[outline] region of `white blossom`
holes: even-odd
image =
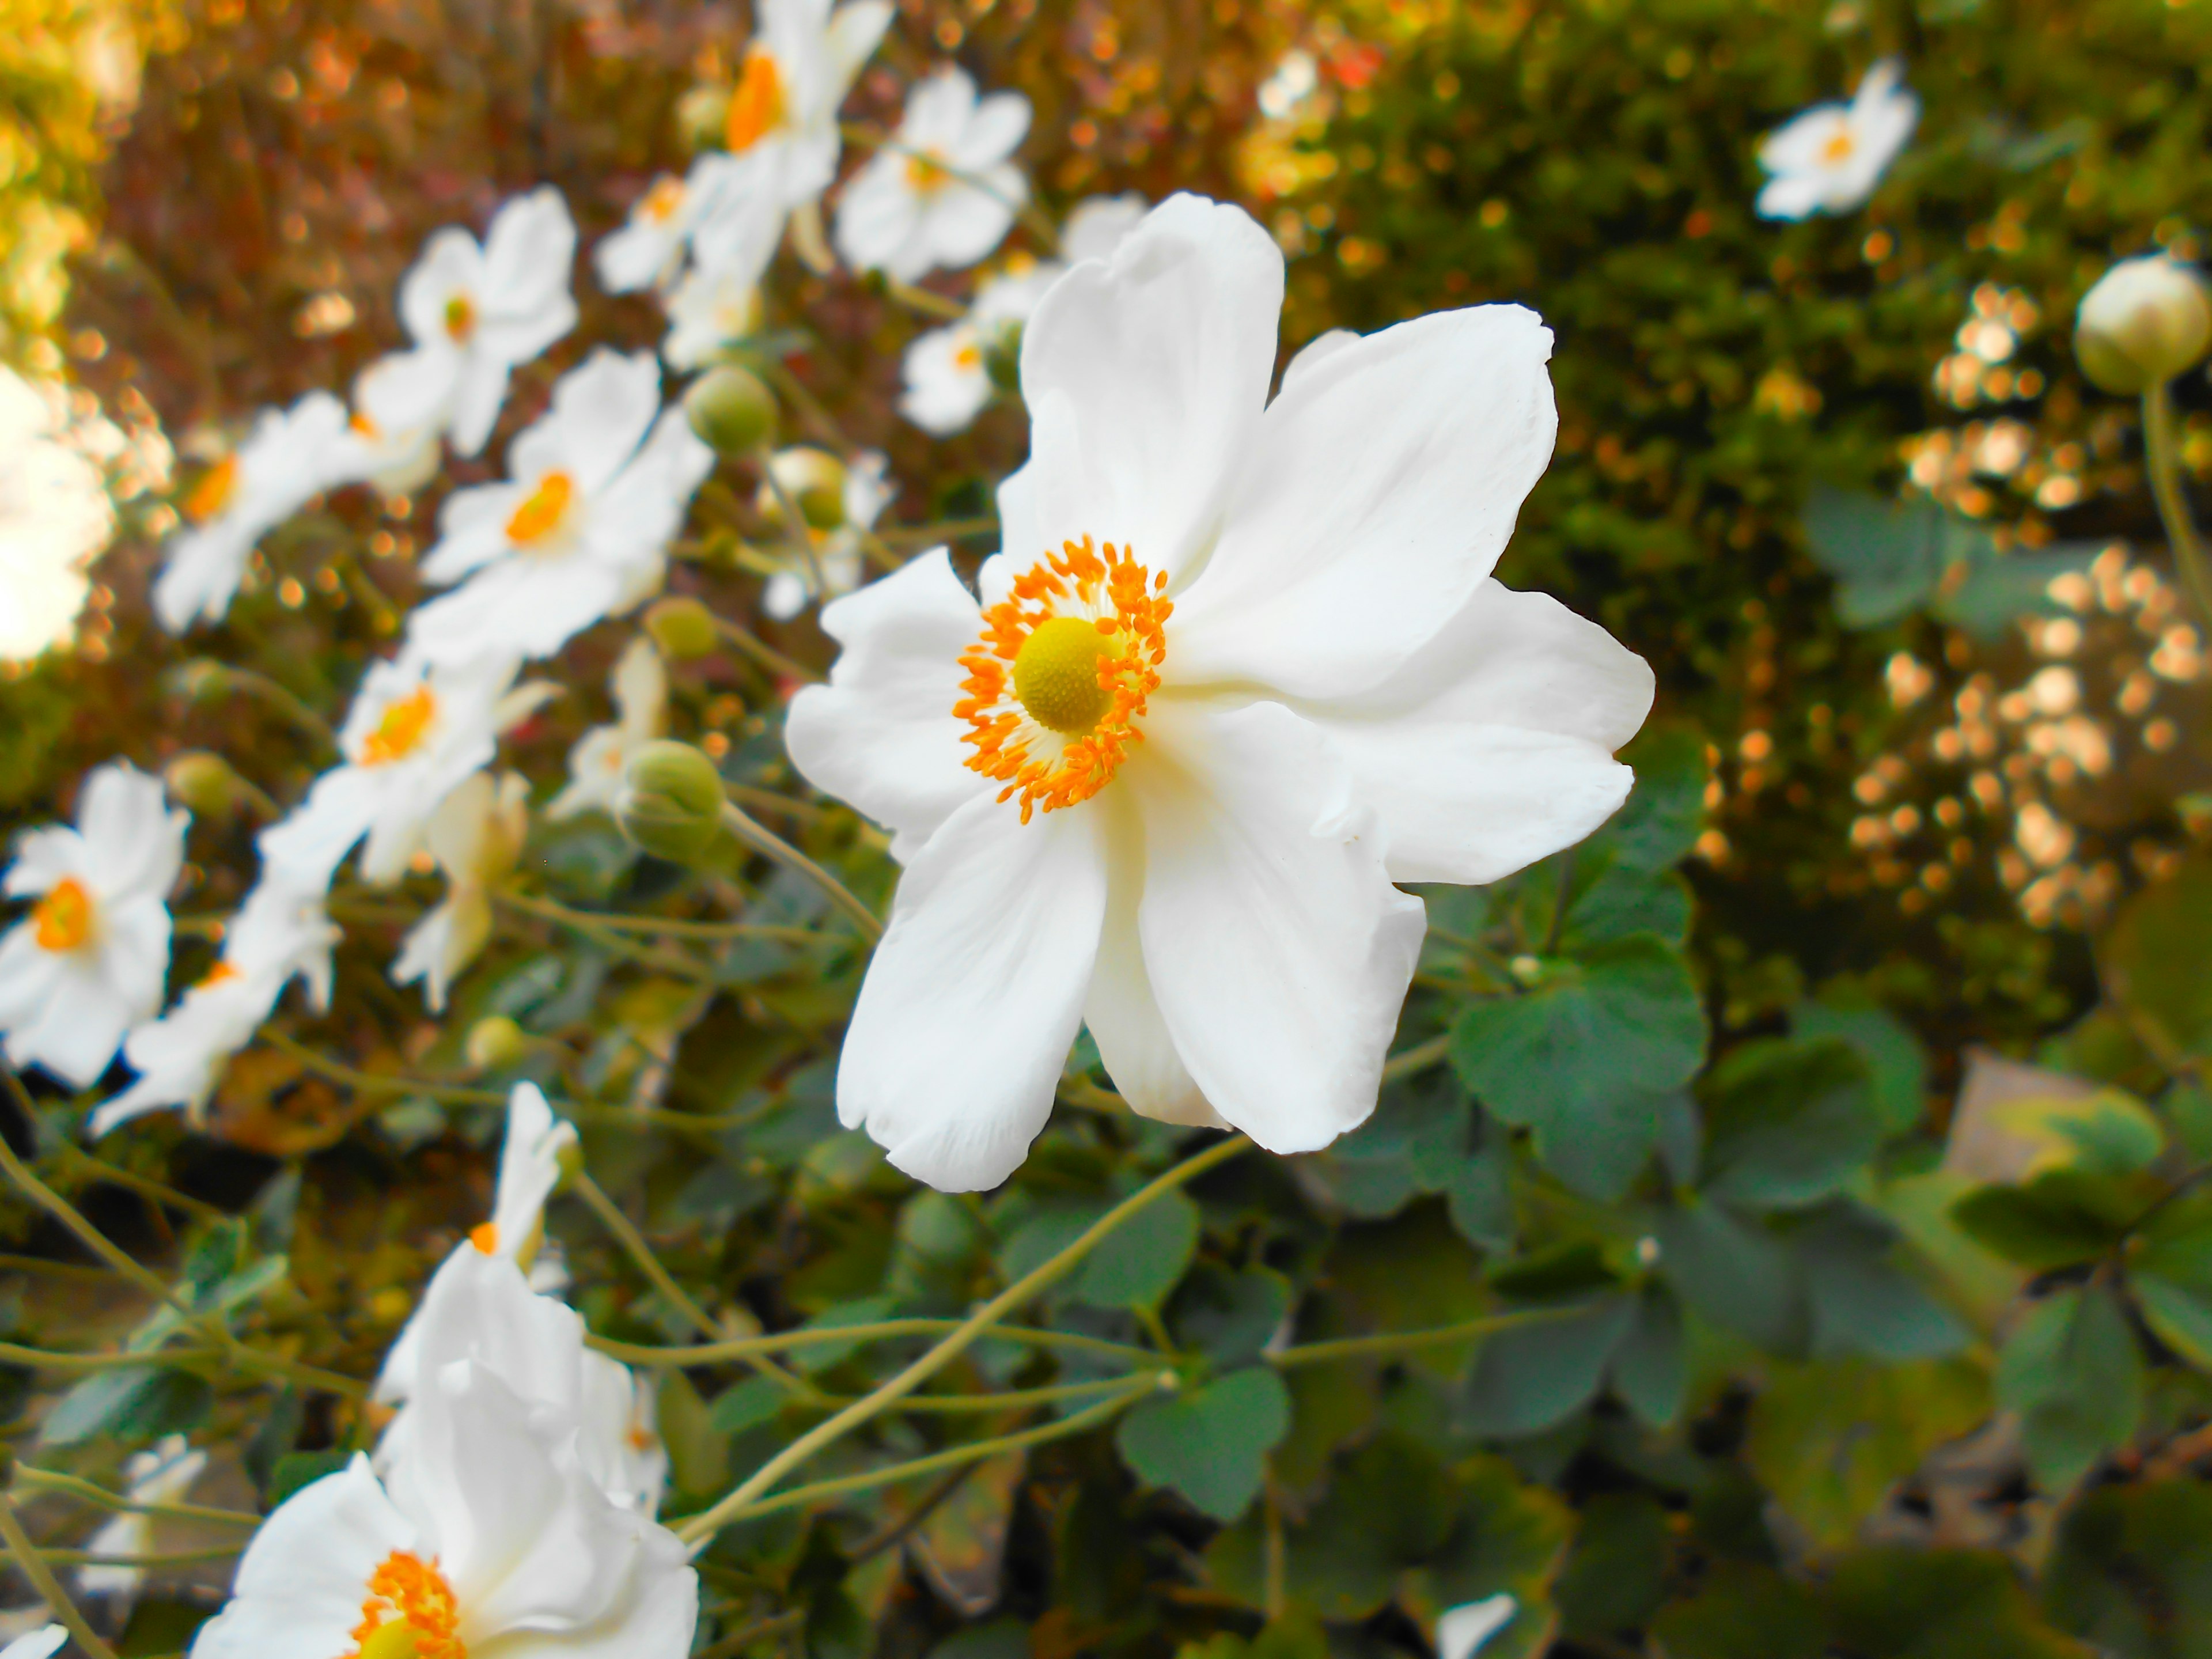
[[[507,772],[495,785],[489,774],[477,772],[451,793],[430,818],[425,834],[427,846],[447,879],[443,900],[410,929],[391,972],[396,984],[424,983],[426,1003],[433,1013],[443,1012],[452,982],[487,944],[492,930],[491,892],[515,866],[528,830],[528,782],[520,775]]]
[[[1877,63],[1867,72],[1850,104],[1825,104],[1806,111],[1767,137],[1759,149],[1759,162],[1772,176],[1759,195],[1756,211],[1771,219],[1802,220],[1816,212],[1844,213],[1863,204],[1911,135],[1919,113],[1917,98],[1901,86],[1902,64],[1892,58]]]
[[[630,758],[643,744],[665,734],[668,687],[665,668],[649,639],[634,639],[617,662],[611,683],[617,718],[614,723],[586,730],[572,749],[568,758],[569,782],[547,809],[547,817],[557,822],[591,810],[611,814]]]
[[[1516,1599],[1508,1594],[1498,1594],[1481,1601],[1450,1607],[1438,1617],[1436,1632],[1437,1659],[1470,1659],[1512,1620],[1517,1611]]]
[[[125,1462],[126,1498],[134,1504],[169,1504],[182,1500],[206,1467],[206,1452],[190,1449],[183,1436],[170,1434],[149,1449],[133,1454]],[[133,1557],[151,1553],[152,1518],[143,1512],[125,1511],[113,1516],[86,1543],[86,1552],[95,1557]],[[79,1567],[75,1577],[81,1593],[125,1600],[134,1597],[144,1581],[143,1567],[97,1560]]]
[[[885,147],[847,185],[837,211],[836,237],[839,253],[857,269],[881,269],[896,280],[912,283],[936,268],[963,269],[986,258],[1005,237],[1028,195],[1026,179],[1010,159],[1027,132],[1031,115],[1028,100],[1018,93],[1000,93],[979,99],[973,80],[956,65],[945,65],[913,89],[894,144]]]

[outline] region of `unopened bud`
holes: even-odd
[[[688,597],[667,597],[657,602],[646,611],[643,620],[647,631],[665,657],[676,661],[689,660],[711,655],[720,643],[720,630],[711,612],[698,599]]]
[[[779,412],[773,392],[759,377],[744,368],[725,364],[705,374],[690,386],[684,397],[684,411],[696,435],[725,457],[748,454],[773,441]]]
[[[2124,261],[2111,269],[2085,295],[2079,308],[2075,343],[2077,358],[2086,375],[2104,391],[2133,395],[2161,385],[2196,366],[2212,348],[2212,298],[2197,271],[2162,254]]]
[[[793,502],[806,525],[823,532],[837,528],[845,522],[844,494],[847,473],[843,463],[821,449],[803,447],[778,451],[769,462],[775,484]],[[783,510],[775,489],[764,480],[757,499],[757,507],[764,515],[781,523]]]
[[[191,702],[211,702],[227,694],[230,688],[230,673],[224,665],[212,659],[200,658],[187,661],[173,670],[170,677],[171,688],[179,695]]]
[[[988,378],[998,390],[1009,394],[1019,394],[1019,359],[1024,328],[1020,323],[1012,323],[992,331],[984,344],[983,362]]]
[[[201,818],[222,818],[231,815],[243,797],[242,780],[225,759],[212,752],[194,750],[175,757],[163,769],[164,781],[169,796]]]
[[[492,1070],[507,1067],[520,1060],[531,1047],[529,1036],[514,1019],[503,1016],[493,1016],[479,1020],[471,1028],[465,1041],[465,1053],[471,1065],[479,1069]]]
[[[723,784],[714,763],[696,747],[673,740],[658,740],[643,745],[631,759],[616,802],[616,815],[624,834],[644,852],[672,862],[690,864],[707,855],[722,831]]]
[[[683,139],[695,151],[720,146],[724,137],[732,93],[726,85],[707,83],[695,87],[678,98],[674,108],[675,123]]]

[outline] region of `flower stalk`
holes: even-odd
[[[2177,418],[2168,381],[2160,380],[2149,386],[2143,394],[2143,416],[2147,465],[2153,493],[2178,567],[2202,624],[2212,629],[2212,571],[2208,571],[2205,551],[2189,509],[2185,493]]]

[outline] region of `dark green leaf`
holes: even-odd
[[[1681,1314],[1673,1297],[1663,1287],[1648,1285],[1638,1300],[1635,1322],[1613,1357],[1611,1379],[1613,1390],[1642,1422],[1654,1427],[1670,1426],[1680,1414],[1688,1382]]]
[[[1836,1040],[1765,1039],[1744,1044],[1714,1069],[1701,1091],[1707,1134],[1702,1182],[1707,1195],[1752,1208],[1796,1207],[1820,1201],[1839,1191],[1877,1151],[1883,1133],[1866,1063],[1848,1045]]]
[[[2141,890],[2128,902],[2100,943],[2100,963],[2108,992],[2172,1048],[2198,1054],[2212,1053],[2212,860],[2201,855],[2186,861],[2172,877]]]
[[[1704,733],[1681,722],[1653,722],[1620,755],[1635,770],[1635,784],[1626,802],[1595,839],[1619,865],[1650,874],[1670,870],[1688,855],[1704,826],[1705,792],[1710,774]]]
[[[2102,1652],[2126,1659],[2200,1659],[2212,1650],[2212,1488],[2197,1480],[2105,1486],[2084,1495],[2065,1512],[2044,1579],[2045,1605],[2053,1621]]]
[[[40,1443],[49,1446],[69,1445],[100,1436],[132,1443],[191,1431],[206,1418],[214,1399],[210,1383],[196,1375],[154,1366],[121,1368],[93,1373],[72,1387],[50,1410],[40,1425]]]
[[[289,1453],[279,1458],[272,1469],[265,1498],[266,1506],[272,1510],[300,1490],[344,1468],[351,1460],[348,1454],[332,1450]]]
[[[1829,1581],[1827,1597],[1835,1634],[1847,1651],[1872,1659],[2092,1659],[2084,1648],[2043,1623],[2008,1558],[1993,1551],[1917,1550],[1898,1547],[1864,1550],[1843,1559]]]
[[[2069,1489],[2105,1454],[2132,1437],[2142,1412],[2143,1359],[2118,1298],[2102,1285],[2063,1288],[2039,1303],[2011,1333],[2001,1354],[1996,1381],[2002,1403],[2021,1415],[2023,1443],[2031,1468],[2046,1491]]]
[[[1803,1352],[1810,1340],[1810,1321],[1802,1273],[1789,1249],[1770,1233],[1714,1203],[1698,1202],[1662,1213],[1654,1229],[1661,1246],[1660,1270],[1689,1307],[1710,1322],[1741,1333],[1770,1352],[1790,1356]]]
[[[1545,1322],[1503,1330],[1487,1340],[1480,1352],[1462,1401],[1461,1417],[1466,1427],[1477,1434],[1513,1438],[1538,1433],[1571,1418],[1595,1395],[1611,1357],[1635,1321],[1636,1304],[1631,1297],[1602,1296]]]
[[[1644,1492],[1598,1496],[1583,1509],[1576,1540],[1555,1591],[1565,1633],[1571,1638],[1602,1638],[1641,1626],[1657,1607],[1662,1595],[1672,1546],[1666,1512],[1656,1499]]]
[[[1794,1240],[1809,1292],[1813,1318],[1813,1352],[1820,1357],[1853,1352],[1895,1360],[1941,1357],[1962,1350],[1972,1338],[1968,1327],[1900,1266],[1893,1234],[1860,1214],[1839,1208],[1799,1232]]]
[[[1819,1608],[1807,1591],[1765,1567],[1723,1561],[1707,1575],[1696,1598],[1663,1609],[1654,1621],[1653,1632],[1668,1659],[1817,1659],[1827,1644]]]
[[[2144,1206],[2133,1184],[2119,1178],[2064,1168],[2048,1171],[2022,1187],[1986,1186],[1968,1193],[1950,1207],[1951,1218],[1976,1242],[2010,1261],[2034,1270],[2049,1270],[2094,1260],[2115,1247]]]
[[[1192,1392],[1143,1401],[1121,1419],[1115,1441],[1130,1470],[1149,1485],[1173,1488],[1200,1511],[1223,1522],[1234,1521],[1253,1500],[1263,1479],[1267,1453],[1281,1439],[1290,1425],[1290,1401],[1282,1380],[1268,1368],[1252,1368],[1224,1376]]]
[[[1192,1260],[1201,1225],[1196,1204],[1180,1188],[1169,1191],[1124,1221],[1095,1248],[1072,1279],[1073,1297],[1095,1308],[1156,1308],[1174,1288]]]
[[[1831,1038],[1846,1042],[1865,1063],[1873,1087],[1874,1105],[1886,1131],[1894,1134],[1917,1128],[1925,1114],[1928,1087],[1928,1056],[1911,1029],[1887,1010],[1874,1006],[1842,1006],[1808,1001],[1799,1005],[1792,1016],[1792,1025],[1798,1035],[1811,1039]]]
[[[1292,1300],[1289,1283],[1282,1275],[1263,1267],[1238,1272],[1203,1263],[1186,1277],[1166,1313],[1169,1324],[1181,1343],[1204,1352],[1216,1367],[1224,1369],[1255,1362],[1262,1348],[1281,1327]]]

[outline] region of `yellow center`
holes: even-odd
[[[356,1644],[352,1659],[467,1659],[467,1648],[457,1633],[459,1617],[455,1595],[434,1559],[427,1563],[407,1551],[393,1551],[370,1577],[359,1623],[350,1632]]]
[[[469,1235],[470,1243],[483,1255],[489,1256],[496,1254],[499,1244],[499,1229],[495,1222],[487,1221],[471,1229]]]
[[[786,95],[780,68],[773,55],[757,44],[748,52],[730,102],[726,124],[726,147],[733,153],[743,153],[783,124],[786,112]]]
[[[380,425],[367,412],[356,410],[349,417],[349,426],[357,435],[372,443],[380,441],[383,434]]]
[[[532,491],[511,514],[505,530],[509,541],[526,547],[548,540],[562,526],[574,495],[574,481],[567,472],[556,470],[544,474]]]
[[[928,194],[942,187],[950,181],[951,176],[942,155],[935,152],[910,154],[904,159],[904,176],[909,189],[918,193]]]
[[[476,308],[469,295],[457,293],[449,297],[444,307],[444,325],[450,337],[458,342],[465,342],[473,335],[477,322]]]
[[[1109,624],[1100,624],[1073,617],[1055,617],[1039,623],[1018,649],[1013,665],[1013,689],[1018,701],[1040,725],[1064,735],[1075,736],[1093,731],[1112,705],[1112,693],[1101,678],[1100,663],[1118,654],[1121,642]]]
[[[973,372],[981,368],[983,358],[981,349],[976,343],[969,343],[958,347],[954,355],[955,366],[964,371]]]
[[[657,224],[665,224],[674,218],[684,202],[685,186],[682,180],[672,175],[664,175],[657,179],[648,191],[642,204],[642,213],[647,219]]]
[[[234,454],[220,459],[199,477],[181,504],[185,518],[195,524],[204,524],[222,513],[235,495],[239,478],[239,463]]]
[[[1849,159],[1856,149],[1856,141],[1848,126],[1839,126],[1824,144],[1821,153],[1822,160],[1828,165],[1837,165]]]
[[[77,950],[90,939],[97,910],[89,891],[76,878],[64,877],[49,890],[32,912],[35,939],[40,947],[50,952],[65,952]]]
[[[368,767],[387,764],[404,759],[420,747],[427,737],[437,713],[437,699],[427,684],[391,703],[361,746],[359,763]]]

